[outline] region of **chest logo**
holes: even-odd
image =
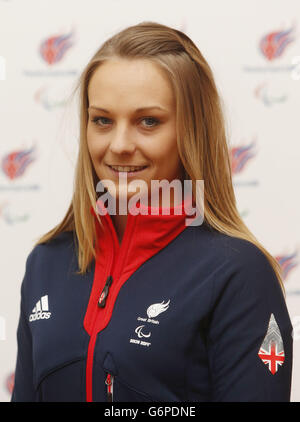
[[[29,317],[29,322],[32,322],[36,320],[43,319],[49,319],[51,315],[51,311],[50,313],[49,310],[48,295],[46,295],[41,297],[41,298],[36,304],[32,311],[31,315]]]
[[[137,317],[137,320],[146,323],[150,324],[159,325],[159,321],[156,319],[152,319],[164,312],[169,308],[170,300],[169,298],[168,302],[163,301],[160,303],[155,303],[149,306],[146,311],[147,317]],[[145,324],[140,326],[136,327],[135,332],[137,335],[138,339],[131,338],[129,343],[139,344],[140,346],[144,346],[148,347],[152,345],[149,341],[141,340],[139,339],[148,338],[151,336],[151,332],[147,329]]]
[[[165,312],[169,307],[170,300],[166,303],[164,303],[164,301],[160,303],[152,304],[152,305],[148,307],[147,312],[148,318],[154,318],[163,312]]]
[[[140,325],[142,326],[138,326],[135,330],[135,332],[138,336],[140,338],[146,337],[147,338],[151,336],[151,332],[147,333],[149,334],[144,334],[142,331],[142,330],[144,326],[145,325]]]

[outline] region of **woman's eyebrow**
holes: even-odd
[[[135,110],[135,112],[139,112],[151,109],[158,109],[166,112],[169,111],[159,106],[148,106],[146,107],[142,107]],[[88,109],[88,110],[92,109],[96,109],[96,110],[104,112],[109,113],[109,111],[103,108],[96,106],[90,106]]]

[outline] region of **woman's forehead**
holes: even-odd
[[[139,60],[134,61],[122,60],[110,60],[101,65],[97,68],[90,81],[88,88],[89,103],[95,107],[109,109],[112,105],[123,104],[133,109],[144,107],[156,106],[169,111],[174,106],[174,95],[171,84],[168,78],[160,68],[148,60],[143,61]]]

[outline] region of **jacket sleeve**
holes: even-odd
[[[33,381],[32,344],[31,333],[28,322],[28,318],[26,314],[25,299],[25,290],[27,286],[28,279],[30,278],[30,263],[31,253],[26,262],[26,268],[25,275],[22,282],[21,289],[21,297],[19,321],[17,331],[17,357],[16,362],[14,386],[11,399],[12,402],[31,402],[35,401],[35,391]]]
[[[212,401],[265,402],[290,401],[291,380],[292,372],[292,326],[281,287],[273,269],[266,257],[256,246],[252,245],[237,256],[225,281],[215,280],[213,299],[213,309],[208,338],[208,351],[212,385]]]

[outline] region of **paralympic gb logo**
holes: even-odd
[[[140,321],[152,324],[159,325],[160,322],[155,318],[162,313],[168,310],[170,302],[170,298],[166,303],[163,301],[159,303],[154,303],[148,307],[146,312],[148,318],[144,317],[138,317],[137,320]],[[135,332],[139,339],[135,339],[131,338],[129,343],[139,344],[139,345],[148,347],[152,344],[144,340],[138,340],[144,338],[150,338],[152,332],[146,329],[145,324],[136,327]]]

